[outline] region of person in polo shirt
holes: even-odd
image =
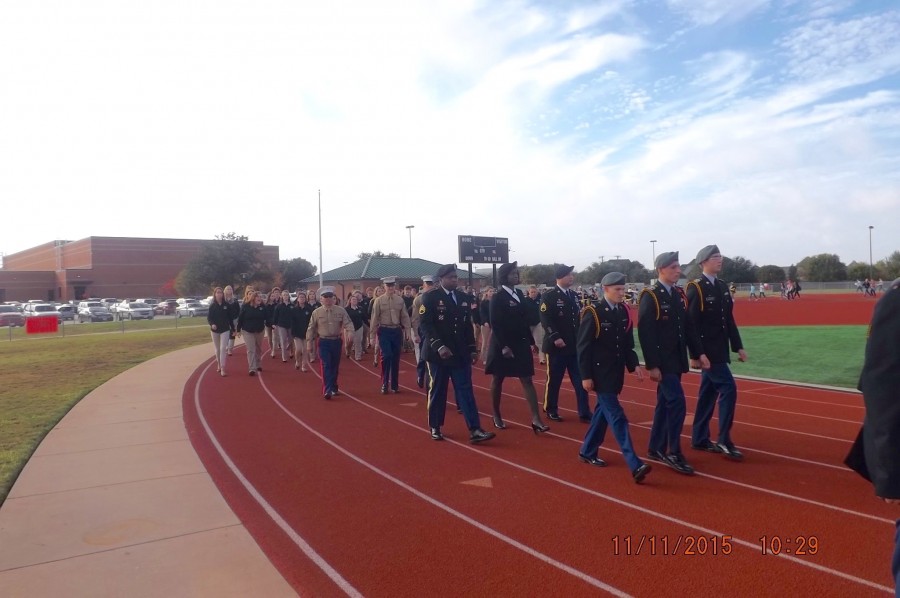
[[[395,293],[396,277],[387,277],[382,279],[386,293],[372,302],[372,311],[370,323],[370,334],[377,339],[382,355],[381,393],[386,395],[389,389],[394,393],[399,393],[399,366],[404,330],[410,330],[410,320],[403,298]]]
[[[343,334],[352,334],[354,329],[352,321],[343,307],[335,305],[334,287],[321,287],[319,294],[323,304],[312,312],[306,338],[311,352],[317,339],[318,341],[318,350],[321,361],[321,370],[323,385],[323,397],[329,399],[338,393],[338,374],[341,354],[342,338]]]

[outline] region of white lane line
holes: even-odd
[[[723,533],[652,510],[579,485],[492,454],[487,450],[479,450],[467,444],[445,439],[453,444],[482,456],[505,464],[509,466],[534,475],[636,511],[696,530],[708,535],[722,535]],[[786,559],[794,563],[842,578],[859,584],[893,594],[894,589],[859,577],[781,552],[777,557]],[[425,429],[359,399],[342,391],[345,396],[365,407],[419,431],[425,431]],[[733,537],[733,542],[759,553],[759,544]],[[576,442],[580,441],[556,434],[553,435]],[[881,520],[892,525],[896,523],[892,520]],[[416,390],[404,385],[400,385],[407,389]],[[867,517],[874,518],[864,514],[859,514]]]
[[[272,401],[291,419],[324,442],[349,458],[435,507],[440,509],[491,536],[545,563],[563,571],[597,588],[619,597],[626,597],[630,595],[602,581],[561,562],[502,533],[485,525],[455,509],[416,489],[351,452],[316,430],[300,419],[282,404],[266,385],[264,380],[260,375],[259,382]],[[364,404],[348,393],[341,391],[341,395]]]
[[[863,518],[895,525],[895,521],[869,514],[821,502],[771,489],[753,485],[726,478],[700,472],[695,472],[696,475],[729,484],[788,499]],[[554,436],[580,444],[583,440],[553,433]],[[604,450],[614,454],[621,454],[621,452],[612,448],[600,447]],[[423,394],[419,389],[409,389],[420,394]],[[502,393],[516,398],[524,401],[524,398]],[[488,417],[484,412],[478,412],[483,416]],[[475,388],[486,388],[473,384]],[[639,426],[645,429],[647,426]]]
[[[834,407],[856,409],[864,409],[864,405],[860,404],[856,405],[835,403],[824,401],[820,401],[795,397],[776,395],[771,394],[754,390],[741,390],[742,393],[755,394],[764,397],[781,400],[791,400],[795,401],[819,404]]]
[[[211,429],[203,413],[200,403],[199,387],[206,374],[211,369],[212,361],[203,370],[195,385],[194,394],[194,405],[206,433],[211,442],[223,460],[245,489],[264,510],[269,516],[306,556],[320,568],[345,594],[354,598],[362,598],[362,594],[357,590],[317,553],[279,514],[241,472],[226,452]]]

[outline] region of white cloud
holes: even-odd
[[[673,12],[684,15],[697,25],[706,26],[714,24],[721,21],[728,22],[738,21],[755,12],[768,6],[771,0],[666,0],[666,3]]]

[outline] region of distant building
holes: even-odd
[[[397,277],[397,287],[401,288],[408,284],[417,288],[422,285],[421,277],[425,275],[435,275],[442,264],[417,258],[369,257],[323,273],[322,277],[325,284],[336,287],[336,293],[343,299],[354,290],[364,290],[368,287],[374,287],[382,284],[381,278],[392,276]],[[309,290],[317,290],[319,286],[319,276],[315,275],[299,281],[301,286]],[[490,280],[482,275],[473,273],[473,287],[477,289]],[[458,271],[460,278],[460,285],[464,286],[468,284],[468,273],[465,268]],[[291,281],[284,281],[289,288],[293,288]]]
[[[156,297],[162,296],[162,287],[174,279],[187,263],[198,255],[201,248],[212,240],[112,237],[90,237],[76,241],[53,241],[16,253],[4,256],[0,277],[0,301],[25,301],[31,299],[54,301],[79,300],[88,297],[112,297],[121,298]],[[279,260],[279,247],[265,245],[261,242],[250,242],[258,247],[261,261],[275,267]]]

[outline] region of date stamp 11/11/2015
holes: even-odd
[[[733,537],[729,535],[695,535],[625,534],[611,537],[614,556],[638,556],[642,554],[652,556],[727,556],[733,553]],[[764,535],[759,538],[758,543],[762,555],[777,555],[782,554],[804,556],[815,556],[819,550],[818,536],[786,536]]]

